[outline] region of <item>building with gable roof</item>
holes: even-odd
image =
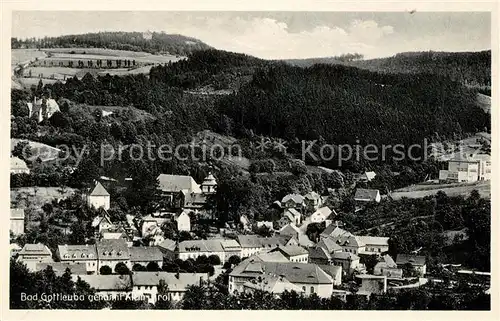
[[[73,275],[72,277],[75,284],[79,278],[89,284],[91,288],[94,288],[98,297],[102,300],[111,301],[111,300],[126,299],[132,292],[132,280],[131,276],[127,274],[128,275]]]
[[[177,228],[179,232],[181,231],[185,231],[190,232],[191,230],[191,220],[189,215],[190,211],[188,210],[184,210],[178,215],[177,215],[175,219],[177,224]]]
[[[207,177],[204,180],[201,185],[201,189],[203,194],[208,195],[216,193],[217,186],[217,182],[215,178],[212,174],[213,173],[209,173]]]
[[[354,198],[354,201],[360,204],[365,204],[371,202],[375,202],[379,203],[381,200],[381,196],[379,190],[373,189],[364,189],[358,188],[356,191]]]
[[[31,271],[36,271],[36,263],[53,263],[52,253],[46,245],[39,243],[35,244],[25,244],[24,246],[18,254],[18,260],[25,264],[27,268]]]
[[[351,233],[341,228],[337,225],[336,224],[332,224],[326,227],[326,228],[320,235],[321,238],[329,237],[333,237],[346,236],[352,235]]]
[[[96,186],[94,188],[90,194],[87,197],[88,206],[93,207],[97,209],[102,207],[105,210],[109,210],[110,206],[110,195],[100,182],[97,182]]]
[[[360,257],[355,254],[348,252],[334,252],[331,256],[333,265],[341,266],[343,272],[347,275],[351,275],[355,271],[359,271],[362,269],[362,265],[360,263]]]
[[[187,194],[195,193],[196,194],[201,194],[202,192],[201,188],[191,176],[182,175],[160,174],[157,178],[159,182],[159,189],[161,190],[163,197],[167,198],[167,200],[173,201],[173,196],[181,191]]]
[[[86,245],[58,245],[57,256],[62,263],[70,264],[83,264],[85,267],[88,274],[92,274],[97,273],[98,260],[97,253],[95,245],[84,244]]]
[[[269,274],[265,274],[261,276],[248,281],[243,284],[243,292],[248,293],[253,293],[256,291],[262,291],[274,294],[278,297],[285,291],[293,291],[300,295],[306,293],[303,289],[296,285],[290,282],[282,276],[277,276]]]
[[[398,254],[396,259],[396,263],[398,268],[402,268],[407,264],[411,264],[412,268],[413,267],[420,277],[423,277],[426,273],[426,257],[424,256],[420,256],[409,254]]]
[[[288,260],[292,262],[303,263],[308,263],[309,253],[307,250],[300,246],[296,245],[291,245],[293,246],[279,246],[269,252],[274,252],[278,251],[282,253]]]
[[[310,211],[316,211],[322,204],[322,200],[321,196],[317,193],[313,191],[308,193],[304,196],[304,201],[306,208]]]
[[[299,235],[300,231],[300,229],[292,223],[288,223],[279,230],[278,233],[281,235],[289,235],[295,237],[296,237]]]
[[[314,264],[287,262],[264,262],[253,256],[248,258],[235,267],[229,275],[229,294],[240,293],[244,291],[244,284],[250,282],[254,279],[268,275],[282,278],[297,286],[303,290],[305,295],[309,295],[315,293],[320,297],[324,298],[328,298],[332,295],[333,285],[333,279],[324,271],[318,266]]]
[[[27,166],[25,161],[17,157],[10,157],[10,173],[13,174],[29,174],[30,172],[29,168]]]
[[[94,218],[91,224],[93,228],[95,228],[100,234],[102,231],[109,230],[113,228],[114,228],[114,224],[112,223],[110,218],[106,211],[102,211],[99,215]]]
[[[25,220],[25,216],[24,209],[16,208],[11,208],[10,211],[10,230],[15,236],[19,235],[24,234]]]
[[[208,273],[175,273],[159,271],[160,272],[132,272],[132,297],[144,297],[151,304],[155,304],[158,296],[158,286],[162,279],[167,286],[166,293],[170,301],[181,301],[189,286],[196,285],[200,285],[208,281]]]
[[[104,266],[109,266],[113,271],[118,263],[124,263],[130,270],[131,268],[130,255],[128,246],[126,241],[121,239],[102,239],[96,243],[96,248],[98,259],[98,263],[97,272]]]
[[[158,246],[159,249],[162,253],[164,258],[166,258],[170,260],[174,260],[176,256],[177,248],[177,242],[174,241],[170,239],[164,239]]]
[[[386,253],[389,249],[389,237],[362,236],[356,236],[356,237],[360,242],[365,244],[365,248],[360,251],[360,253],[369,255],[374,254],[380,255],[382,253]]]
[[[285,209],[294,208],[300,211],[302,211],[304,204],[304,197],[299,194],[289,194],[285,196],[284,196],[282,200],[281,201],[281,207]]]
[[[327,221],[332,213],[334,213],[331,209],[325,206],[325,207],[320,208],[313,213],[310,217],[310,223],[321,223]]]
[[[287,219],[286,223],[292,223],[297,226],[299,226],[300,225],[302,220],[302,216],[300,212],[294,208],[287,208],[284,210],[283,217]]]
[[[146,268],[149,263],[155,263],[161,268],[163,264],[163,255],[161,251],[158,247],[147,247],[142,246],[138,247],[129,247],[128,249],[130,256],[130,264],[132,268],[137,264],[141,265]]]

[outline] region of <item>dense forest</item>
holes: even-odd
[[[424,73],[434,74],[448,77],[463,84],[473,87],[482,88],[483,93],[491,95],[487,89],[491,86],[491,50],[477,52],[414,52],[400,53],[388,58],[383,58],[363,60],[357,59],[346,61],[335,57],[287,60],[288,63],[298,66],[307,67],[320,63],[329,64],[343,64],[382,73],[407,73],[411,74]]]
[[[102,48],[120,50],[139,51],[143,51],[151,53],[167,53],[181,55],[185,55],[194,51],[209,49],[210,47],[197,39],[175,34],[170,34],[153,32],[151,39],[144,38],[143,33],[139,32],[101,32],[76,35],[68,35],[56,37],[33,38],[23,39],[11,38],[11,49],[28,48]]]

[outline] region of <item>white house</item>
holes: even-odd
[[[110,209],[110,195],[102,185],[99,181],[94,188],[91,193],[87,196],[88,205],[97,209],[102,207],[106,210]]]
[[[46,245],[39,243],[35,244],[25,244],[24,246],[18,254],[18,260],[25,264],[30,271],[36,271],[36,267],[37,263],[49,263],[53,262],[52,253]]]
[[[85,244],[87,245],[59,245],[57,254],[61,262],[71,264],[82,264],[86,267],[87,273],[92,274],[97,273],[97,269],[98,263],[97,253],[95,245]]]
[[[486,154],[472,154],[470,155],[458,155],[454,158],[448,161],[448,169],[439,171],[439,181],[458,182],[474,182],[480,180],[490,180],[491,176],[491,156]]]
[[[388,251],[389,249],[389,238],[387,237],[362,236],[361,236],[356,236],[357,239],[362,243],[364,243],[365,247],[364,249],[360,251],[360,253],[367,254],[375,254],[380,255],[380,254]]]
[[[189,213],[191,211],[185,210],[184,209],[176,218],[176,219],[178,231],[185,231],[190,232],[191,230],[190,218]]]
[[[203,193],[204,194],[208,195],[213,194],[216,192],[217,186],[217,182],[215,178],[212,174],[213,173],[209,173],[200,186]]]
[[[311,215],[310,219],[310,223],[320,223],[324,222],[329,218],[333,211],[329,208],[325,206],[325,207],[320,208]]]
[[[369,189],[362,189],[358,188],[356,191],[354,198],[355,202],[360,203],[364,203],[375,202],[379,203],[381,200],[381,196],[379,190]]]
[[[201,194],[202,192],[201,188],[191,176],[180,175],[160,174],[157,178],[159,182],[159,188],[162,193],[162,195],[167,201],[172,202],[175,195],[179,193],[179,192],[183,192],[187,195],[192,193],[197,194]]]
[[[147,303],[155,304],[158,298],[158,287],[161,281],[163,281],[167,287],[165,291],[162,295],[166,295],[168,300],[175,301],[181,300],[190,285],[200,285],[208,280],[208,273],[173,273],[160,271],[162,272],[134,272],[132,275],[132,297],[137,298],[144,298],[149,302]]]
[[[103,239],[96,243],[96,247],[98,258],[98,263],[97,272],[104,266],[109,266],[114,273],[115,268],[118,263],[124,263],[130,270],[131,268],[130,256],[127,243],[125,240],[121,239],[112,240],[108,239]]]

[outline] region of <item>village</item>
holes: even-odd
[[[160,195],[164,206],[153,213],[142,217],[127,215],[125,220],[113,221],[108,213],[110,206],[110,195],[104,186],[109,180],[96,181],[94,187],[82,195],[83,201],[88,207],[97,210],[98,215],[91,220],[95,236],[90,243],[75,245],[59,244],[54,254],[45,244],[25,244],[21,247],[11,242],[11,256],[25,264],[30,271],[41,271],[50,266],[59,275],[69,269],[75,281],[79,279],[86,281],[102,298],[116,298],[124,296],[147,298],[148,303],[155,304],[161,279],[168,285],[168,298],[173,301],[181,301],[189,286],[212,282],[221,274],[227,274],[227,286],[230,294],[246,293],[259,290],[278,295],[286,291],[293,291],[306,296],[315,294],[323,298],[334,296],[345,299],[355,287],[355,295],[383,294],[390,289],[394,290],[417,287],[426,283],[426,257],[418,255],[418,250],[411,253],[401,253],[394,257],[389,256],[389,237],[353,234],[345,229],[335,210],[324,205],[328,197],[312,191],[304,195],[290,194],[269,205],[283,214],[278,221],[251,221],[243,214],[239,222],[227,223],[225,228],[208,227],[203,239],[193,232],[193,223],[202,217],[211,217],[206,201],[217,192],[217,179],[211,172],[199,185],[191,176],[161,174],[158,178]],[[381,201],[380,191],[358,188],[354,196],[357,212],[370,203],[376,204]],[[25,214],[22,208],[11,208],[11,233],[16,236],[24,234]],[[12,162],[12,173],[21,173],[27,169],[21,160],[15,158]],[[164,234],[165,225],[173,226],[178,233],[176,239],[170,239]],[[358,180],[367,181],[377,176],[373,171],[359,175]],[[308,229],[315,225],[324,226],[320,235],[309,234]]]

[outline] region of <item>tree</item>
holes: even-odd
[[[158,287],[157,300],[154,308],[157,309],[163,310],[172,309],[172,303],[169,299],[169,295],[168,286],[162,278],[159,282]]]
[[[115,273],[122,275],[129,274],[130,272],[130,271],[127,266],[122,262],[120,262],[116,264],[115,269]]]
[[[237,265],[241,262],[241,258],[239,256],[233,255],[230,258],[229,256],[228,262],[232,265]]]
[[[153,262],[149,262],[146,267],[147,271],[154,272],[156,272],[160,270],[160,268],[158,264],[159,263]]]
[[[28,141],[19,141],[15,146],[11,153],[13,157],[17,157],[21,159],[26,161],[30,159],[33,155],[33,153]]]
[[[70,240],[71,244],[75,244],[76,245],[81,244],[85,244],[86,242],[86,238],[87,232],[85,224],[80,220],[79,220],[71,224],[70,230],[71,232],[70,236]]]
[[[208,258],[209,263],[214,266],[215,265],[220,265],[221,263],[220,257],[218,255],[212,254],[214,255],[210,255]]]
[[[102,275],[108,275],[112,274],[112,270],[109,266],[105,265],[100,267],[99,272]]]
[[[148,271],[148,269],[142,265],[138,263],[137,263],[133,265],[132,270],[133,271]]]

